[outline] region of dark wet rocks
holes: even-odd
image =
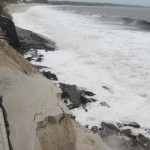
[[[82,90],[78,90],[80,94],[81,94],[89,96],[94,96],[95,94],[95,93],[88,91]]]
[[[71,116],[71,117],[74,121],[76,118],[76,116]]]
[[[34,61],[38,62],[42,62],[43,58],[41,57],[39,57]]]
[[[134,122],[124,122],[123,125],[126,126],[130,126],[136,128],[140,128],[140,125],[138,123]]]
[[[120,132],[120,131],[117,127],[117,126],[112,123],[108,122],[102,122],[101,125],[101,127],[96,126],[92,126],[91,130],[95,133],[96,133],[102,136],[103,137],[107,137],[111,135],[119,134]]]
[[[121,123],[117,122],[116,124],[118,128],[122,128],[123,126]]]
[[[150,150],[150,139],[141,134],[139,134],[137,139],[142,146],[143,147],[147,150]]]
[[[104,139],[108,137],[108,136],[107,132],[105,132],[107,131],[102,128],[99,128],[99,132],[100,130],[99,135]]]
[[[89,128],[89,125],[85,125],[86,128]]]
[[[42,73],[47,79],[52,80],[58,81],[58,80],[57,76],[49,71],[47,72],[43,71]]]
[[[80,106],[75,103],[72,103],[68,105],[65,105],[71,110],[75,108],[78,108]]]
[[[96,100],[92,98],[88,98],[87,96],[91,96],[95,95],[95,94],[89,91],[83,90],[79,90],[76,85],[72,85],[60,83],[60,88],[61,88],[63,92],[62,94],[62,98],[64,101],[67,100],[69,100],[70,104],[67,104],[67,107],[70,109],[78,108],[81,104],[82,106],[83,107],[85,111],[87,111],[86,106],[87,103],[95,102]],[[69,101],[65,101],[67,102]]]
[[[45,66],[39,65],[33,65],[36,69],[40,70],[41,69],[47,69],[50,68]]]
[[[129,137],[131,134],[131,129],[123,129],[121,132],[122,134]]]
[[[101,101],[103,102],[100,102],[101,106],[104,106],[109,108],[110,107],[105,101]]]
[[[28,61],[32,61],[32,57],[28,57],[26,58]]]
[[[39,54],[37,49],[32,49],[28,51],[25,55],[26,59],[29,61],[35,60],[33,61],[37,62],[42,62],[43,60],[44,55],[43,57],[43,55]],[[30,56],[26,57],[26,55],[27,54]]]
[[[94,102],[98,100],[96,100],[91,98],[87,98],[85,95],[81,94],[80,95],[80,96],[82,104],[83,104]]]
[[[95,133],[98,133],[99,131],[99,130],[98,126],[94,126],[90,129]]]
[[[90,129],[95,133],[99,134],[102,138],[112,149],[113,150],[150,150],[150,139],[141,134],[136,134],[136,135],[132,133],[132,129],[127,128],[127,127],[131,127],[136,129],[138,129],[140,125],[139,124],[134,122],[130,122],[130,125],[132,124],[132,126],[126,126],[128,125],[125,123],[118,123],[114,124],[109,122],[103,122],[102,121],[101,126],[102,127],[94,126]],[[145,131],[147,131],[146,129]],[[129,125],[129,122],[128,123]],[[134,127],[133,126],[134,124]]]
[[[139,143],[133,140],[128,139],[123,136],[113,135],[112,135],[110,136],[106,139],[105,140],[105,141],[109,147],[111,147],[112,150],[144,150],[140,144],[137,144]]]
[[[102,122],[101,125],[103,129],[105,129],[108,135],[116,134],[120,133],[120,131],[117,127],[117,126],[112,123],[106,122]]]
[[[28,30],[26,30],[22,29],[18,27],[16,28],[20,43],[20,48],[17,50],[21,53],[24,54],[30,50],[31,49],[40,49],[48,51],[54,51],[56,49],[56,45],[55,42],[54,42],[51,40],[41,35]]]
[[[71,100],[69,101],[72,102],[72,103],[77,105],[78,107],[81,103],[81,100],[79,92],[76,85],[69,85],[60,83],[60,87],[62,90],[63,91],[62,98],[66,98],[65,99],[67,98]]]
[[[112,93],[113,93],[110,88],[106,86],[103,86],[101,87],[108,91]]]

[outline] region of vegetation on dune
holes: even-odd
[[[10,14],[6,11],[3,9],[2,11],[2,15],[12,20],[12,18]]]
[[[8,3],[16,3],[20,1],[21,2],[27,2],[27,0],[0,0],[0,11],[1,15],[2,15],[11,19],[13,18],[11,16],[5,8]],[[42,3],[48,3],[48,0],[33,0],[29,2]]]
[[[3,1],[0,2],[0,6],[1,12],[2,15],[11,19],[12,19],[11,15],[3,8],[5,8],[7,4],[6,1],[8,2],[8,0],[5,0],[5,2]],[[12,0],[14,1],[16,0]]]
[[[4,2],[17,3],[19,1],[17,0],[1,0]]]
[[[40,3],[48,3],[48,1],[46,0],[32,0],[33,2]]]

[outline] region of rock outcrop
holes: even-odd
[[[41,35],[28,30],[22,29],[18,27],[16,27],[17,32],[20,42],[20,49],[19,47],[18,51],[23,54],[31,49],[42,49],[48,51],[54,51],[56,48],[55,42]]]

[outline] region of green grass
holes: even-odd
[[[2,9],[2,15],[12,20],[12,17],[11,16],[4,8],[7,4],[3,2],[0,2],[0,6]]]
[[[3,2],[0,2],[0,7],[2,7],[2,8],[6,6],[7,5]]]
[[[12,16],[6,11],[3,9],[2,11],[2,15],[12,20]]]

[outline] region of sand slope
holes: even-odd
[[[24,59],[23,60],[23,56],[20,54],[10,46],[3,40],[0,40],[0,66],[6,66],[14,70],[18,70],[27,74],[39,73],[39,71],[33,67],[31,63]]]

